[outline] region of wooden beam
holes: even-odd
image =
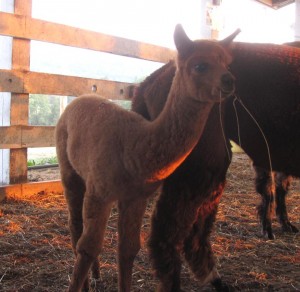
[[[25,93],[24,86],[24,72],[16,70],[4,70],[0,69],[0,92],[4,92]]]
[[[27,182],[27,148],[21,148],[19,149],[11,149],[10,154],[10,171],[9,175],[10,179],[10,183],[22,183]],[[29,94],[12,93],[11,97],[10,120],[10,125],[28,125],[29,105]],[[21,70],[30,70],[30,40],[15,38],[14,37],[12,47],[12,69]],[[20,14],[26,16],[31,16],[32,6],[32,0],[22,1],[24,0],[14,0],[14,10],[15,14]]]
[[[12,185],[4,185],[0,187],[0,203],[6,196],[15,197],[24,197],[30,195],[41,193],[61,193],[63,192],[63,188],[60,180],[56,180],[54,181],[48,181],[29,183],[18,184]]]
[[[14,125],[26,125],[28,124],[29,114],[29,108],[28,110],[29,104],[29,94],[24,94],[20,93],[16,94],[13,93],[11,96],[11,107],[10,116],[11,124]]]
[[[2,126],[4,127],[0,127],[0,149],[6,149],[21,148],[21,127],[19,126]]]
[[[165,63],[174,58],[175,54],[174,50],[150,44],[143,43],[136,41],[119,37],[116,37],[100,33],[49,22],[28,17],[1,12],[0,15],[0,34],[25,39],[29,39],[48,42],[70,46],[99,51],[148,60]]]
[[[22,145],[22,147],[32,148],[33,147],[55,147],[55,136],[54,138],[55,127],[53,126],[25,126],[27,127],[22,127],[22,132],[21,130],[22,137],[21,141]]]
[[[1,46],[0,53],[1,57],[0,58],[0,68],[11,68],[12,62],[12,39],[8,38],[2,38],[0,42],[0,48]],[[7,92],[0,92],[0,126],[9,125],[10,123],[10,113],[11,97],[10,99],[11,94]],[[5,184],[9,183],[9,170],[10,152],[7,148],[3,150],[0,150],[0,184]],[[0,10],[12,13],[14,12],[14,1],[0,1]]]
[[[17,149],[11,149],[10,152],[10,184],[24,183],[27,182],[27,149],[25,148],[21,148]]]
[[[55,147],[55,141],[54,137],[55,127],[53,126],[35,126],[17,125],[15,126],[10,126],[0,127],[0,149],[17,149],[22,148],[43,147]]]
[[[0,91],[5,92],[41,94],[48,94],[70,96],[78,96],[82,94],[94,92],[106,98],[115,99],[126,99],[126,95],[127,87],[131,85],[131,83],[113,81],[96,79],[85,78],[43,73],[23,71],[13,70],[0,70]]]

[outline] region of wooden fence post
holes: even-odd
[[[4,36],[0,36],[0,48],[1,52],[0,57],[0,69],[6,69],[11,70],[12,60],[11,56],[12,52],[12,39]],[[10,122],[10,108],[11,94],[8,92],[0,92],[0,126],[9,126]],[[0,149],[0,184],[9,184],[9,163],[10,149]],[[14,0],[4,1],[0,2],[0,11],[13,13],[14,9]]]
[[[38,19],[32,18],[32,0],[0,0],[0,23],[0,43],[3,39],[10,41],[0,46],[0,149],[0,201],[8,195],[26,195],[32,193],[53,191],[62,193],[62,186],[59,181],[41,182],[27,182],[27,147],[54,147],[54,126],[34,126],[28,125],[29,107],[29,94],[37,94],[69,96],[76,96],[91,91],[91,87],[97,88],[97,93],[110,99],[127,99],[125,92],[132,83],[108,80],[30,71],[30,50],[31,40],[39,41],[74,47],[156,62],[165,63],[174,58],[175,50],[124,38],[117,37]],[[61,104],[64,108],[67,98]],[[5,155],[5,164],[2,160]]]
[[[300,0],[296,0],[295,7],[296,5],[295,11],[296,9],[295,16],[295,39],[296,41],[300,41]]]
[[[22,183],[27,181],[27,148],[21,148],[19,149],[11,149],[10,154],[10,183],[13,184],[18,183]],[[29,94],[20,94],[12,93],[11,100],[11,114],[10,125],[28,125],[29,99]],[[12,56],[12,69],[29,71],[30,67],[30,40],[26,40],[15,38],[13,39]],[[27,16],[31,16],[32,6],[32,0],[15,0],[14,6],[14,10],[15,14]]]

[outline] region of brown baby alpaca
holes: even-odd
[[[62,181],[69,212],[69,225],[76,262],[68,291],[79,291],[83,288],[88,290],[88,271],[93,264],[93,275],[99,277],[99,265],[97,258],[101,251],[106,226],[113,203],[117,200],[119,209],[118,228],[119,241],[118,248],[118,259],[119,291],[130,291],[133,261],[140,248],[140,233],[141,221],[146,207],[145,198],[153,193],[160,183],[180,165],[192,150],[200,138],[210,111],[214,104],[232,94],[234,87],[234,79],[227,69],[231,59],[226,49],[231,40],[222,42],[204,41],[191,41],[179,24],[175,30],[174,39],[178,52],[176,63],[177,68],[166,105],[160,115],[152,122],[133,112],[127,111],[101,97],[94,95],[88,95],[77,98],[68,106],[58,122],[56,129],[56,143]],[[206,282],[218,276],[214,269],[207,277]]]

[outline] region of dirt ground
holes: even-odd
[[[283,234],[277,222],[274,218],[273,229],[276,236],[274,241],[266,240],[261,236],[260,227],[256,213],[256,207],[260,199],[254,188],[254,174],[249,159],[243,154],[234,154],[233,162],[229,168],[227,187],[220,204],[214,232],[211,239],[217,260],[218,269],[224,280],[236,291],[300,291],[300,234]],[[33,194],[27,198],[8,197],[0,206],[0,291],[63,291],[67,289],[74,262],[74,258],[71,250],[69,232],[67,226],[67,214],[65,201],[62,194]],[[113,209],[108,226],[101,261],[101,277],[102,285],[92,280],[92,291],[117,291],[116,253],[117,235],[117,210]],[[149,221],[154,200],[150,200],[145,217],[141,237],[144,245],[136,258],[133,275],[133,291],[154,291],[158,281],[153,276],[148,259],[146,244],[149,231]],[[300,185],[299,180],[295,180],[287,200],[288,210],[291,221],[300,229]],[[201,288],[184,264],[182,274],[182,287],[186,292],[207,291],[214,291],[210,285]],[[51,169],[30,171],[28,176],[31,181],[59,179],[58,169]]]

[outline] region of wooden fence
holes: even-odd
[[[10,149],[10,184],[0,186],[0,201],[8,194],[23,195],[40,192],[62,192],[61,181],[52,181],[31,183],[27,181],[27,148],[34,147],[50,147],[55,146],[54,137],[54,126],[28,126],[29,100],[29,94],[49,94],[69,96],[77,96],[83,93],[91,92],[93,88],[97,88],[97,93],[110,98],[124,99],[126,90],[130,84],[122,82],[40,73],[30,71],[30,41],[34,40],[87,49],[119,55],[165,63],[174,57],[174,50],[123,38],[108,35],[68,26],[31,18],[32,0],[14,0],[14,13],[0,12],[0,35],[13,37],[12,52],[12,70],[0,70],[0,92],[11,92],[10,126],[0,126],[0,149]]]

